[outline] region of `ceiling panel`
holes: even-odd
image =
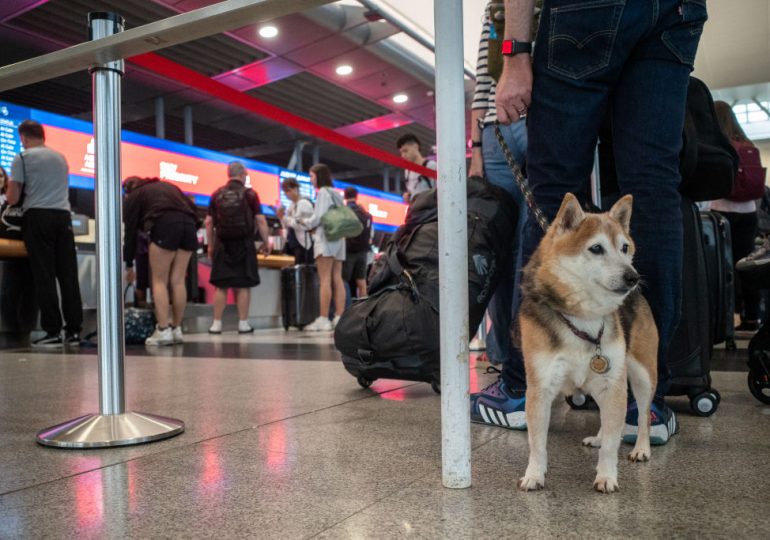
[[[175,11],[147,0],[102,0],[97,4],[88,0],[51,0],[46,3],[12,20],[10,24],[23,30],[47,36],[61,42],[72,44],[87,41],[87,14],[95,9],[117,12],[125,18],[127,28],[132,28],[175,15]],[[210,76],[221,73],[266,57],[267,53],[224,35],[215,35],[160,50],[159,54],[190,68]],[[50,23],[57,20],[57,24]]]
[[[308,67],[334,58],[340,55],[347,53],[356,49],[357,45],[346,39],[336,35],[334,35],[286,54],[285,57],[294,62],[304,67]]]
[[[305,72],[247,92],[248,94],[315,122],[331,128],[335,128],[387,114],[389,110],[368,100],[307,72]]]

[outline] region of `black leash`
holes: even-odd
[[[530,210],[543,231],[545,233],[550,225],[546,217],[536,204],[534,197],[520,168],[516,162],[500,131],[499,122],[495,122],[494,127],[494,131],[499,144],[504,154],[509,166]]]

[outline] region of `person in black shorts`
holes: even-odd
[[[353,210],[363,226],[362,232],[356,237],[346,239],[346,257],[343,267],[343,281],[350,284],[351,295],[359,298],[367,296],[367,274],[368,256],[371,251],[372,229],[372,216],[362,207],[357,203],[358,191],[355,187],[347,187],[344,192],[345,204]]]
[[[186,271],[192,254],[198,247],[197,234],[198,219],[195,204],[176,185],[153,178],[129,177],[124,183],[125,196],[123,212],[125,228],[124,251],[124,260],[127,270],[126,280],[131,283],[137,278],[133,269],[138,231],[150,233],[149,260],[154,309],[157,322],[156,331],[145,341],[146,345],[170,345],[184,342],[181,325],[187,300],[185,280]],[[172,317],[169,317],[169,299],[172,307]]]

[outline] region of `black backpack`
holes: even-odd
[[[247,190],[242,184],[235,186],[228,185],[218,191],[215,198],[216,218],[215,225],[217,237],[223,240],[241,239],[253,236],[254,232],[254,217],[246,196]]]
[[[343,314],[335,330],[335,346],[343,355],[371,363],[384,359],[399,357],[420,357],[431,362],[437,362],[439,348],[438,219],[436,189],[417,194],[408,210],[405,223],[396,232],[379,259],[379,270],[370,281],[369,296],[354,302]],[[469,281],[469,334],[474,334],[505,268],[509,268],[519,209],[508,193],[480,178],[473,177],[468,180],[468,259]]]
[[[356,215],[363,226],[363,230],[358,236],[346,239],[346,248],[347,252],[354,253],[366,252],[370,249],[372,221],[372,216],[359,205],[355,203],[350,207]]]
[[[732,191],[739,164],[738,154],[719,125],[712,96],[706,84],[694,77],[690,77],[688,88],[682,150],[680,156],[680,170],[682,177],[680,192],[694,201],[706,201],[729,197]]]

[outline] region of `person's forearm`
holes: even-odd
[[[504,39],[529,42],[532,38],[531,34],[532,30],[532,21],[534,14],[535,0],[505,0],[505,28]]]
[[[262,215],[258,215],[256,219],[257,221],[257,225],[260,236],[264,244],[269,245],[269,230],[266,218]]]
[[[214,229],[213,224],[211,220],[207,218],[205,223],[206,237],[207,244],[210,248],[214,246],[215,239],[214,234]]]

